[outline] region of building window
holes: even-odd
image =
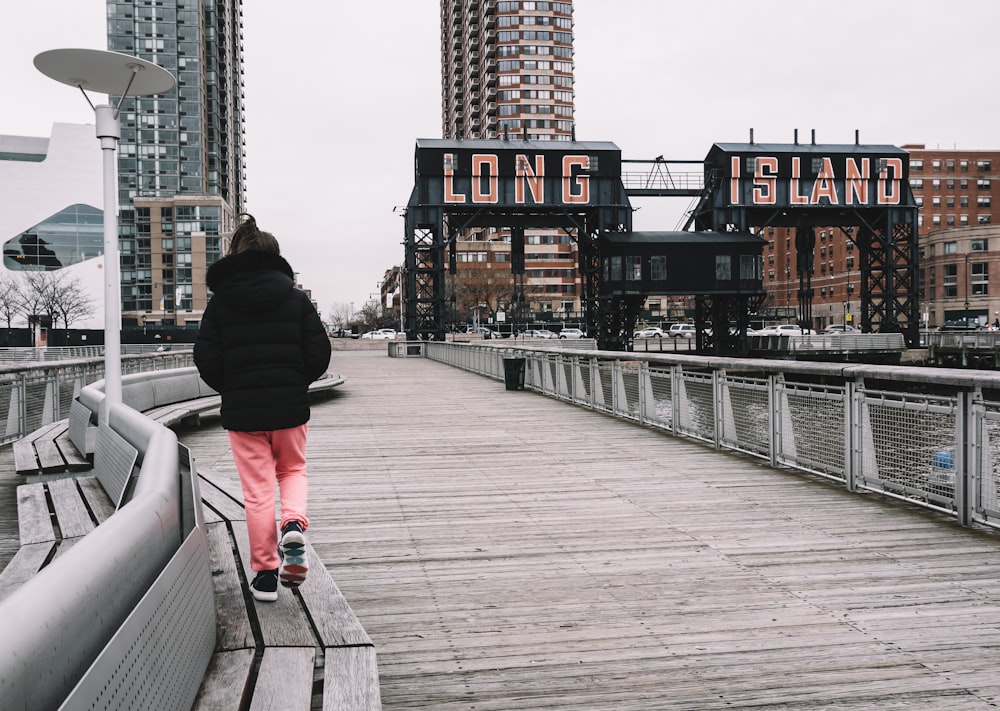
[[[961,159],[959,163],[960,168],[960,172],[968,172],[969,165],[969,161],[965,159]]]
[[[926,291],[927,299],[934,299],[936,291],[936,267],[930,266],[928,272],[928,281]]]
[[[979,225],[987,225],[991,224],[991,219],[990,215],[979,215],[977,219]]]
[[[954,172],[955,170],[955,160],[953,159],[950,159],[946,160],[946,168],[947,172]]]
[[[980,208],[989,208],[991,205],[991,197],[978,197],[977,200],[977,206]]]
[[[911,189],[916,190],[921,190],[923,186],[923,180],[919,178],[910,178],[909,182]]]
[[[727,255],[716,255],[716,281],[730,281],[732,278],[732,263],[731,256]]]
[[[982,172],[989,172],[991,169],[991,160],[977,160],[977,171]]]
[[[611,258],[610,281],[622,281],[622,256],[612,256]]]
[[[943,243],[943,254],[948,255],[953,254],[957,254],[957,242],[953,241]]]
[[[988,295],[988,262],[971,263],[971,291],[974,296],[983,296]]]
[[[970,245],[970,250],[974,252],[983,252],[988,251],[988,238],[972,239]]]
[[[977,189],[981,191],[987,191],[991,189],[991,181],[988,179],[981,179],[977,181]]]
[[[940,172],[941,168],[941,161],[937,159],[931,161],[932,167],[932,171],[935,172]]]
[[[651,257],[650,263],[651,267],[651,279],[654,281],[664,281],[667,279],[666,260],[666,256],[662,255],[656,255]]]
[[[627,281],[640,281],[642,277],[641,272],[641,257],[630,255],[625,257],[626,263],[626,268],[625,277]]]
[[[955,298],[958,294],[957,283],[958,285],[957,264],[943,265],[943,296],[946,298]]]
[[[969,219],[967,214],[961,214],[959,219],[959,223],[961,226],[965,226],[969,224]]]
[[[923,159],[910,159],[910,167],[912,171],[923,171]]]

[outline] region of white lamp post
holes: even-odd
[[[168,71],[153,63],[129,55],[100,50],[80,49],[56,49],[40,53],[34,59],[34,65],[42,73],[52,79],[78,88],[95,111],[97,137],[101,143],[103,159],[103,211],[105,275],[105,401],[108,406],[122,401],[121,377],[121,303],[117,225],[118,205],[116,182],[116,150],[120,134],[119,111],[126,96],[147,96],[165,93],[175,86],[176,81]],[[87,90],[121,97],[117,106],[106,104],[94,106],[87,94]],[[107,406],[101,412],[102,419],[107,419]]]

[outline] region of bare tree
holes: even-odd
[[[334,303],[330,309],[330,320],[334,326],[342,328],[353,322],[356,315],[352,309],[353,304],[343,302],[338,303]]]
[[[85,318],[94,314],[94,301],[87,293],[78,278],[67,274],[57,274],[53,282],[53,316],[58,313],[62,321],[64,329],[68,330],[75,321]]]
[[[6,321],[6,325],[7,329],[12,328],[12,323],[15,318],[22,313],[23,308],[22,305],[23,297],[21,285],[15,278],[9,276],[0,278],[0,318]]]

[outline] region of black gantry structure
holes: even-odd
[[[907,151],[889,145],[821,144],[795,144],[756,144],[751,134],[750,144],[720,143],[713,146],[704,162],[706,192],[688,221],[695,229],[722,232],[758,232],[768,227],[791,228],[795,233],[796,258],[795,271],[799,279],[798,299],[800,324],[811,327],[812,279],[816,227],[840,227],[860,249],[861,327],[864,332],[902,332],[911,348],[919,342],[918,263],[918,208],[909,187]]]
[[[409,340],[445,340],[448,309],[445,279],[446,269],[455,274],[457,238],[465,231],[486,228],[511,230],[512,304],[515,316],[526,308],[523,291],[525,228],[565,230],[577,243],[582,306],[589,333],[599,333],[598,258],[596,240],[601,233],[631,231],[632,209],[621,181],[621,152],[612,142],[543,142],[499,139],[483,140],[419,139],[415,150],[415,184],[405,212],[404,329]]]

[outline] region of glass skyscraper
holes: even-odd
[[[174,74],[178,83],[169,93],[160,96],[125,99],[121,111],[118,174],[123,326],[197,327],[208,298],[204,270],[222,254],[222,236],[232,231],[235,216],[244,209],[244,128],[242,38],[242,0],[108,0],[108,49],[152,61]]]

